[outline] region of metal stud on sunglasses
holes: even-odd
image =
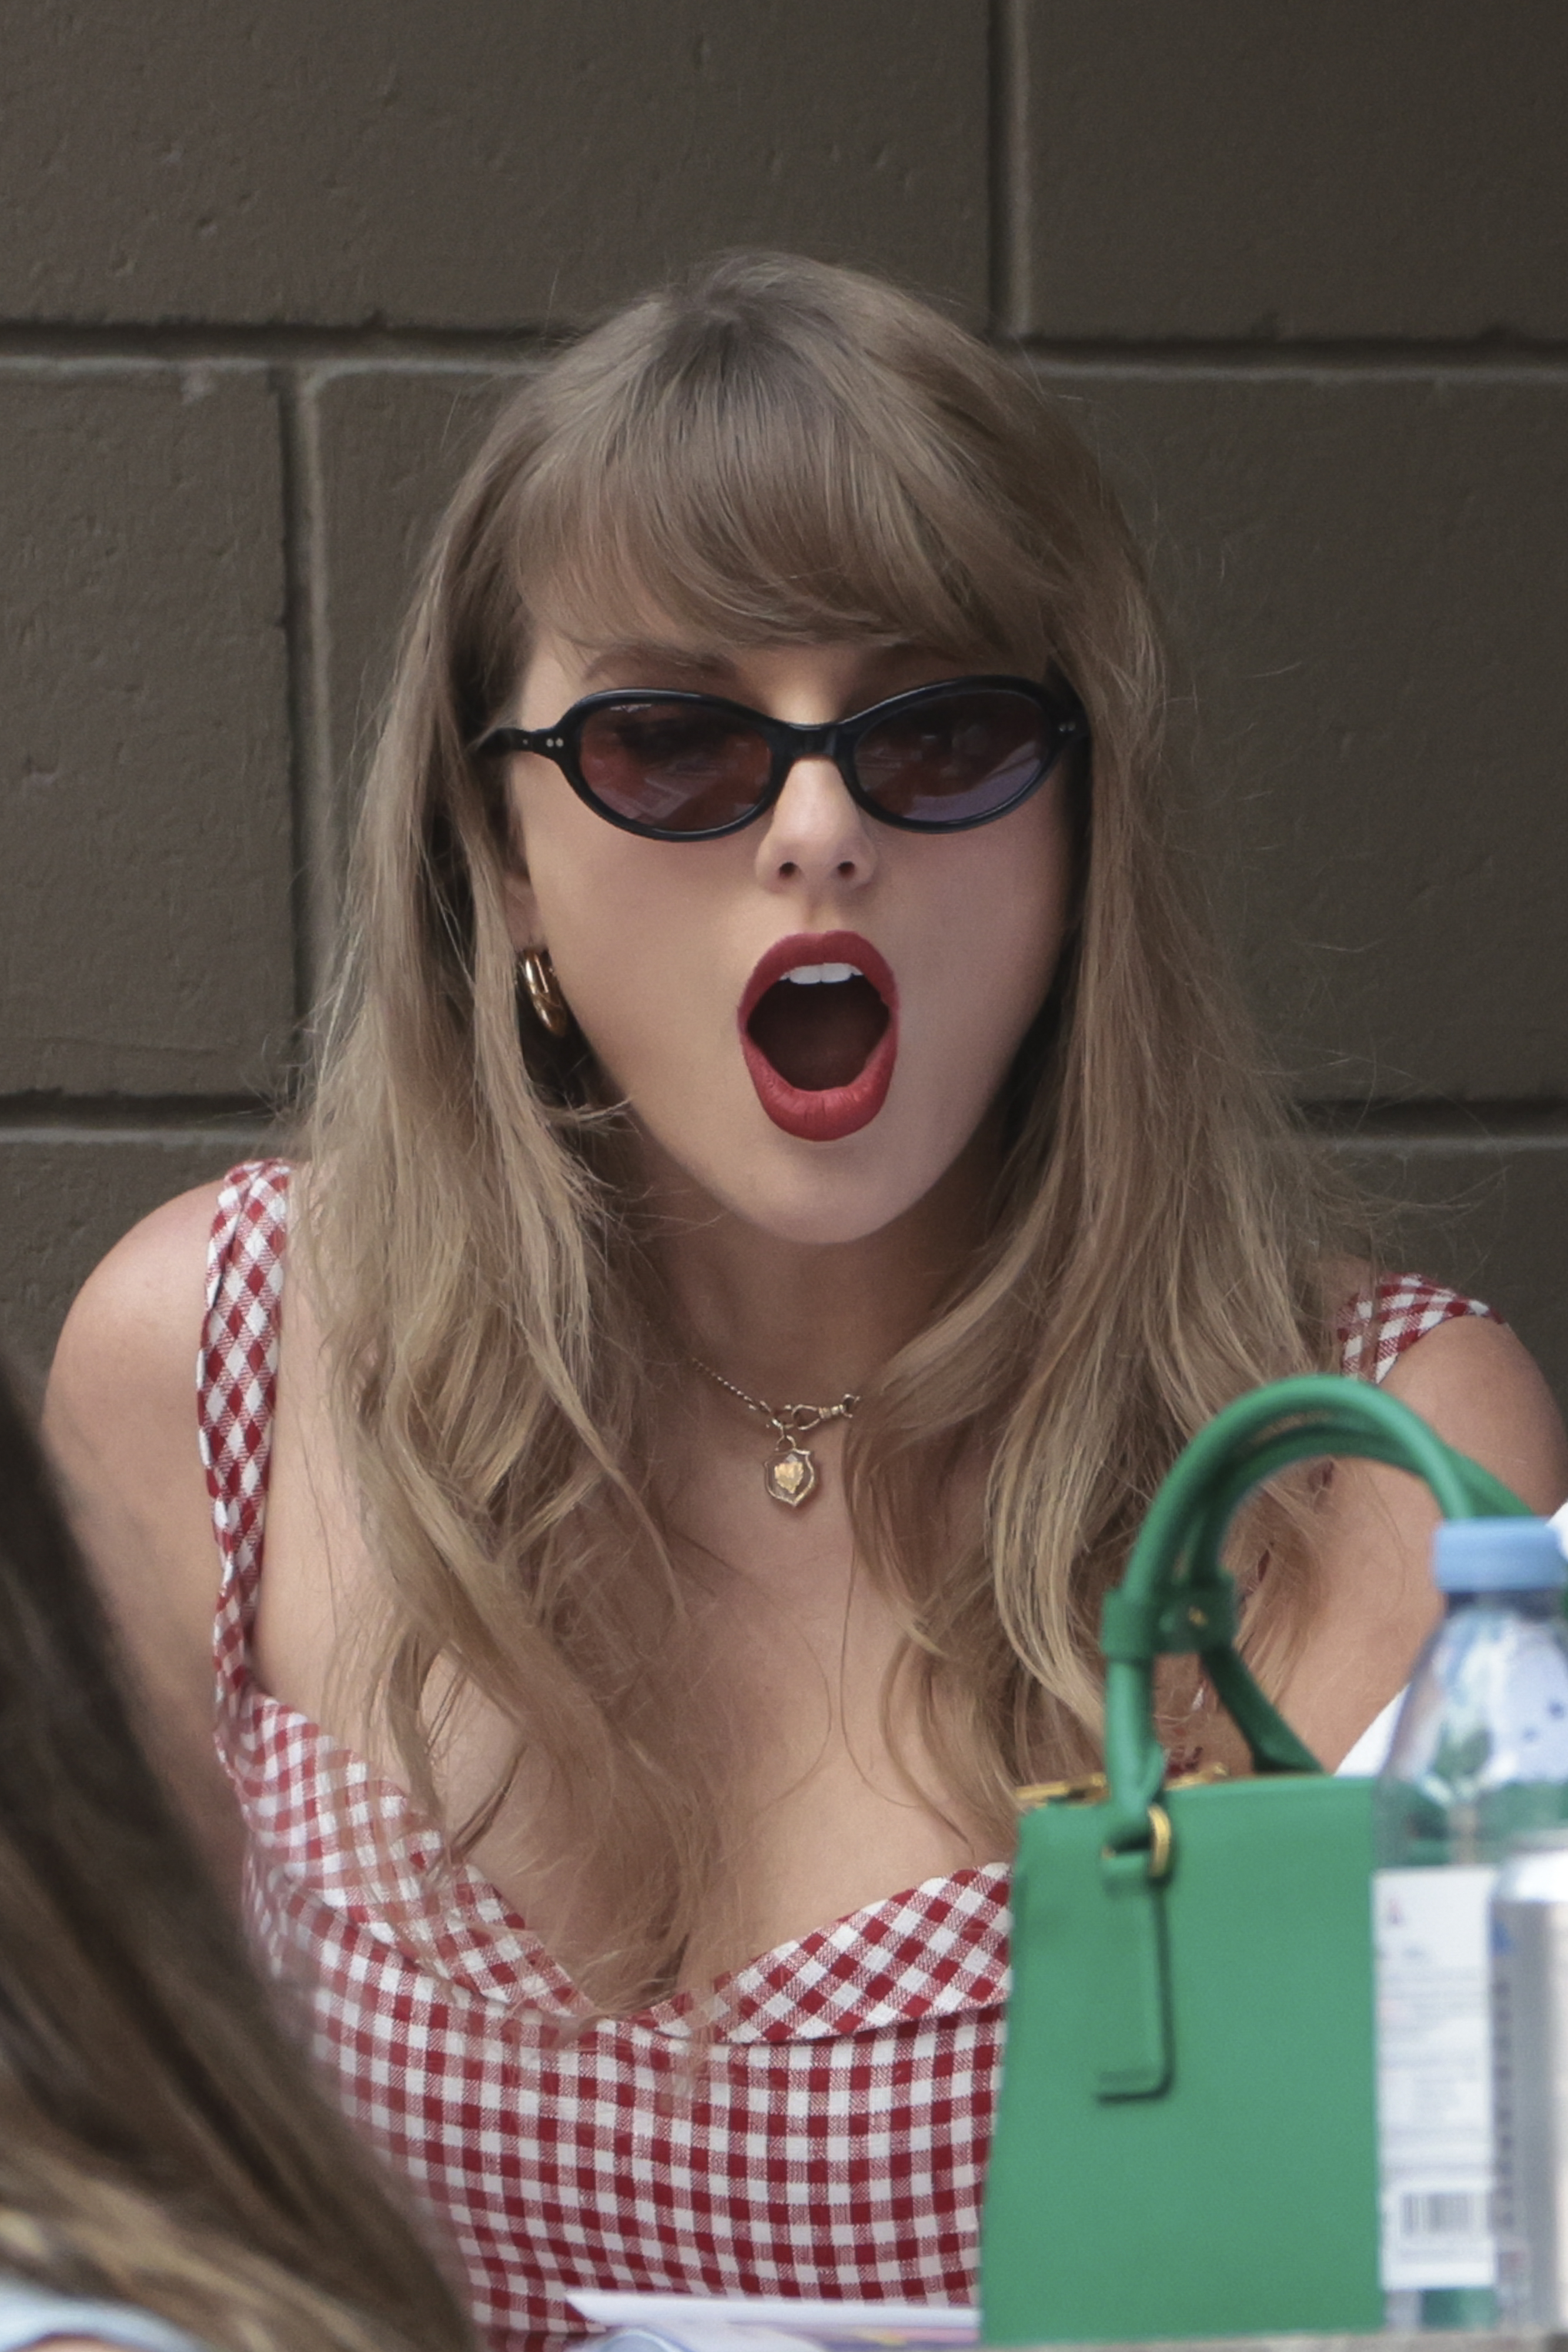
[[[696,692],[610,691],[583,698],[550,729],[497,726],[473,747],[479,757],[533,751],[556,762],[580,800],[609,822],[643,837],[669,841],[710,840],[741,830],[775,803],[795,762],[815,757],[832,761],[855,803],[878,821],[908,831],[952,833],[988,823],[1020,804],[1043,782],[1066,750],[1087,740],[1087,721],[1076,696],[1019,677],[983,676],[948,680],[897,695],[843,719],[811,726],[785,721],[724,698]]]

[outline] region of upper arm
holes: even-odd
[[[1440,1609],[1430,1570],[1431,1537],[1438,1513],[1425,1487],[1413,1478],[1359,1461],[1342,1461],[1314,1511],[1319,1592],[1311,1624],[1281,1696],[1285,1713],[1325,1763],[1334,1764],[1403,1683]],[[1523,1346],[1507,1327],[1488,1318],[1469,1317],[1448,1321],[1407,1349],[1384,1383],[1449,1443],[1498,1475],[1538,1514],[1552,1513],[1568,1494],[1568,1439],[1546,1383]]]
[[[199,1444],[195,1371],[204,1323],[206,1252],[216,1193],[210,1186],[172,1200],[131,1231],[90,1276],[66,1319],[48,1384],[43,1427],[77,1533],[108,1601],[133,1676],[150,1748],[210,1852],[227,1870],[235,1846],[232,1802],[213,1748],[213,1627],[222,1573]]]

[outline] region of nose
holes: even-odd
[[[879,865],[879,851],[869,819],[851,796],[835,764],[825,758],[805,758],[796,762],[787,776],[781,794],[769,812],[758,847],[758,879],[766,888],[859,889],[872,880]]]

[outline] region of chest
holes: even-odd
[[[766,1494],[756,1445],[744,1430],[737,1446],[706,1450],[675,1499],[680,1567],[688,1597],[685,1648],[665,1686],[640,1692],[639,1705],[698,1711],[692,1727],[727,1817],[715,1826],[723,1874],[688,1946],[685,1979],[696,1985],[757,1954],[925,1880],[1003,1857],[943,1780],[914,1688],[894,1672],[904,1645],[896,1612],[854,1557],[836,1454],[821,1450],[821,1488],[806,1511],[785,1511]],[[264,1562],[254,1633],[256,1673],[264,1688],[406,1786],[399,1758],[377,1721],[376,1677],[398,1596],[366,1530],[362,1506],[332,1439],[325,1387],[302,1316],[286,1339],[279,1372]],[[595,1947],[612,1904],[582,1863],[573,1822],[583,1791],[560,1790],[518,1714],[493,1699],[436,1689],[449,1703],[434,1761],[442,1810],[449,1822],[472,1818],[511,1772],[506,1795],[471,1851],[472,1862],[568,1969]]]

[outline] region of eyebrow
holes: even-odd
[[[671,673],[733,683],[737,674],[734,659],[716,649],[706,650],[653,640],[636,640],[604,647],[596,653],[584,676],[584,686],[590,688],[604,677],[617,674],[640,671],[667,677]]]
[[[583,676],[583,690],[593,691],[606,679],[628,679],[634,684],[660,684],[675,676],[734,689],[740,671],[733,656],[716,646],[709,648],[640,637],[598,648]],[[866,645],[867,667],[873,678],[879,669],[926,650],[912,640]]]

